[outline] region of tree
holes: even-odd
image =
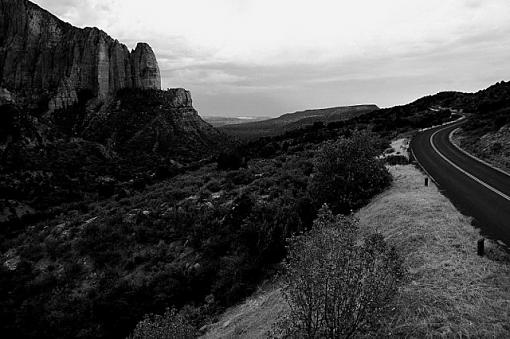
[[[366,133],[355,132],[351,138],[342,138],[336,141],[325,144],[317,156],[315,171],[309,185],[309,191],[317,206],[327,203],[335,213],[349,213],[351,209],[358,208],[365,204],[376,194],[380,192],[391,183],[391,176],[381,161],[376,158],[378,151],[376,140]]]
[[[357,222],[349,217],[333,214],[325,204],[321,209],[309,233],[291,238],[289,245],[289,254],[284,265],[285,269],[284,280],[285,284],[284,295],[290,307],[290,315],[281,324],[281,332],[290,337],[319,338],[348,338],[364,332],[375,330],[378,318],[396,293],[398,284],[403,272],[401,261],[395,251],[387,246],[381,235],[372,235],[365,239],[363,243],[357,245]]]
[[[217,158],[217,168],[220,170],[237,170],[242,167],[246,167],[246,158],[240,155],[240,153],[236,151],[231,151],[233,152],[221,153]]]

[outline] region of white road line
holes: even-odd
[[[450,133],[448,137],[453,146],[454,146],[460,151],[477,161],[493,169],[509,177],[510,177],[510,174],[501,169],[496,167],[481,159],[469,153],[454,143],[453,138],[453,134],[461,128],[457,128],[451,132]]]
[[[434,136],[438,133],[444,129],[441,129],[433,133],[429,139],[429,141],[435,152],[451,165],[455,168],[483,186],[497,194],[508,201],[510,201],[510,196],[507,195],[493,187],[476,177],[470,173],[461,168],[450,160],[439,151],[435,145],[433,141]]]
[[[434,183],[437,187],[441,187],[440,186],[433,176],[431,176],[424,166],[423,166],[415,155],[411,145],[412,139],[409,143],[409,147],[408,149],[412,157],[418,164],[425,173]],[[438,125],[433,126],[417,130],[419,131],[417,132],[422,132],[442,126],[448,126],[461,121],[461,120],[466,119],[464,115],[459,118],[453,121],[451,121]]]

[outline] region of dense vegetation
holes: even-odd
[[[38,111],[10,103],[0,105],[1,132],[0,165],[0,204],[3,213],[0,217],[0,235],[18,232],[27,225],[72,210],[87,211],[87,205],[91,202],[108,198],[116,194],[128,196],[148,185],[200,166],[203,162],[212,161],[216,152],[229,145],[229,140],[208,125],[200,121],[196,112],[190,107],[181,107],[174,103],[174,92],[166,91],[125,89],[119,92],[114,103],[101,105],[89,100],[92,94],[80,91],[78,103],[68,109],[56,111],[49,117]],[[184,124],[182,116],[187,117],[189,126],[181,128],[175,124]]]
[[[460,133],[456,134],[456,138],[462,147],[471,153],[494,164],[498,167],[510,171],[510,82],[500,82],[483,91],[473,94],[474,102],[470,104],[469,111],[469,117],[466,123],[462,124],[462,129]]]
[[[37,225],[17,238],[2,242],[2,250],[15,268],[2,267],[1,280],[2,309],[0,313],[3,332],[13,336],[36,337],[74,337],[78,336],[125,337],[146,313],[162,313],[167,306],[184,307],[193,323],[198,326],[219,310],[250,294],[258,282],[272,274],[286,254],[286,239],[295,233],[309,228],[322,201],[322,189],[309,190],[320,166],[313,165],[332,155],[348,164],[363,164],[381,171],[383,177],[388,175],[384,167],[371,165],[379,161],[371,156],[377,151],[351,152],[347,140],[339,143],[303,143],[301,151],[286,152],[280,144],[263,158],[251,158],[245,168],[222,170],[212,164],[195,171],[177,176],[129,197],[116,196],[99,204],[88,205],[86,213],[78,211],[64,215],[51,222]],[[346,187],[344,193],[352,197],[352,207],[358,207],[360,202],[381,191],[389,182],[382,180],[377,188],[369,178],[356,181],[356,186]],[[219,161],[218,166],[231,160],[238,166],[234,155]],[[380,143],[366,143],[367,148]],[[355,138],[369,138],[366,134]]]
[[[470,113],[468,121],[463,127],[466,131],[480,135],[496,130],[507,124],[510,124],[510,82],[500,82],[484,90],[471,95],[463,106],[466,112]]]
[[[373,145],[374,139],[365,134],[356,133],[350,138],[341,138],[334,142],[326,144],[321,150],[317,158],[315,174],[310,182],[310,193],[317,204],[328,203],[334,212],[346,214],[366,204],[375,194],[379,193],[382,187],[387,187],[391,181],[391,176],[385,169],[382,163],[373,160],[379,153],[377,148]]]
[[[478,138],[487,133],[495,132],[506,125],[510,125],[510,82],[502,82],[488,88],[487,90],[477,93],[479,98],[476,104],[472,104],[472,113],[467,123],[462,126],[467,136],[466,144],[476,144]]]

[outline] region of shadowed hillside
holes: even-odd
[[[478,92],[473,96],[476,98],[471,105],[470,110],[472,113],[467,123],[463,125],[460,133],[457,133],[457,139],[461,146],[471,153],[488,161],[505,170],[510,171],[510,82],[500,82],[483,91]]]

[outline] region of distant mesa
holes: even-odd
[[[247,116],[237,117],[212,116],[211,116],[204,116],[203,119],[210,124],[215,127],[219,127],[227,125],[240,124],[253,122],[271,119],[270,117]]]
[[[346,120],[378,110],[378,106],[371,104],[366,105],[344,106],[319,109],[314,109],[285,114],[276,118],[254,121],[247,120],[243,121],[237,121],[233,123],[216,124],[225,133],[244,139],[255,139],[261,137],[265,137],[274,136],[292,130],[312,125],[317,122],[327,123]]]
[[[82,91],[90,91],[94,97],[105,101],[118,90],[124,88],[161,89],[160,71],[154,53],[148,44],[139,43],[131,53],[127,47],[97,28],[77,28],[60,20],[49,12],[26,0],[0,0],[0,86],[18,94],[18,98],[30,103],[46,98],[49,110],[53,110],[68,107],[77,102]]]

